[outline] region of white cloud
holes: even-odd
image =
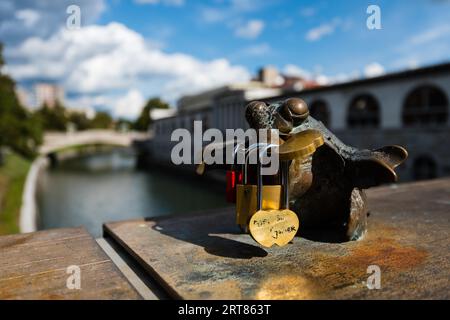
[[[272,50],[270,45],[267,43],[261,43],[259,44],[251,45],[246,47],[241,50],[240,54],[244,56],[260,56],[269,54]]]
[[[292,64],[286,64],[282,70],[284,75],[298,77],[309,80],[313,80],[317,82],[318,84],[323,85],[327,85],[338,82],[338,78],[325,75],[318,71],[313,72],[302,68],[296,65]]]
[[[263,5],[264,5],[263,1],[259,0],[231,0],[231,9],[236,12],[247,12],[254,11],[258,9]],[[268,2],[267,0],[265,1]]]
[[[73,109],[87,112],[92,115],[95,114],[95,107],[103,111],[105,106],[109,106],[108,110],[114,117],[130,119],[136,118],[140,113],[145,103],[145,99],[142,93],[136,89],[130,89],[119,96],[114,94],[110,95],[106,94],[90,95],[82,95],[78,97],[67,99],[66,103]]]
[[[216,24],[222,24],[226,27],[232,30],[237,37],[250,39],[257,38],[261,33],[265,27],[264,21],[256,19],[247,20],[248,14],[261,10],[276,3],[274,0],[267,0],[263,1],[259,0],[216,0],[214,6],[199,6],[199,23]],[[274,25],[280,26],[280,21],[275,21]]]
[[[411,59],[407,59],[407,61],[406,61],[408,69],[416,69],[420,66],[420,62],[419,59],[413,58],[409,58]]]
[[[108,100],[108,97],[104,95],[98,95],[91,96],[87,95],[81,95],[76,97],[72,97],[66,98],[66,103],[69,107],[71,106],[76,108],[77,109],[84,110],[95,109],[95,107],[109,105],[115,100]]]
[[[30,9],[22,9],[24,10],[19,10],[15,13],[15,17],[18,19],[23,21],[24,25],[28,28],[35,26],[39,19],[40,19],[40,15],[38,11]]]
[[[409,39],[409,44],[414,45],[423,45],[433,41],[441,39],[445,37],[450,36],[450,25],[446,24],[448,25],[440,25],[413,36]]]
[[[380,64],[376,62],[375,62],[368,64],[364,69],[364,75],[367,77],[374,77],[382,75],[386,72],[385,71],[384,67]]]
[[[335,30],[341,23],[340,19],[334,19],[334,20],[328,23],[321,24],[320,26],[314,28],[309,30],[306,34],[306,39],[309,41],[317,41],[324,37],[324,36],[332,34]]]
[[[84,27],[96,21],[96,20],[106,8],[105,0],[67,0],[47,1],[25,0],[18,1],[16,0],[0,0],[0,38],[6,45],[19,43],[26,38],[34,36],[47,37],[66,25],[66,20],[68,16],[66,10],[68,6],[75,4],[79,6],[81,10],[81,26]]]
[[[321,72],[321,66],[316,67],[314,71],[307,70],[293,64],[286,64],[283,69],[283,74],[290,76],[295,76],[310,80],[316,81],[319,85],[330,85],[349,81],[354,80],[361,77],[361,71],[355,70],[350,73],[341,73],[334,75],[326,75]]]
[[[436,19],[433,26],[423,30],[422,32],[416,33],[397,45],[395,49],[397,55],[390,65],[392,67],[398,69],[402,69],[406,68],[410,69],[414,69],[420,66],[441,63],[449,60],[450,44],[450,26],[447,20]]]
[[[129,99],[138,97],[134,91],[131,97],[130,88],[136,88],[144,97],[159,96],[173,103],[178,97],[232,82],[248,81],[250,74],[244,67],[231,65],[227,59],[219,59],[204,61],[186,54],[174,53],[169,54],[152,45],[138,33],[119,23],[111,23],[103,26],[96,25],[84,27],[78,30],[68,30],[64,28],[48,38],[32,37],[15,47],[6,49],[7,56],[17,58],[8,64],[8,71],[16,80],[46,79],[62,83],[67,92],[73,95],[85,96],[84,100],[78,99],[79,103],[84,103],[86,107],[104,105],[112,110],[119,93],[125,94]],[[119,108],[121,114],[124,108]]]
[[[120,98],[114,103],[114,107],[113,112],[114,116],[118,118],[123,118],[132,119],[137,117],[140,113],[144,105],[145,100],[141,92],[135,89],[131,89],[125,95]]]
[[[239,25],[235,30],[235,35],[242,38],[252,39],[257,37],[260,35],[263,30],[265,25],[263,21],[259,20],[250,20],[243,24]]]
[[[148,4],[153,5],[162,4],[170,6],[180,6],[184,5],[184,0],[134,0],[135,3],[140,4]]]
[[[206,7],[201,9],[200,14],[201,17],[203,22],[210,23],[215,23],[223,21],[227,18],[228,14],[226,11],[215,8],[210,7]]]
[[[300,15],[304,17],[311,17],[315,15],[317,11],[315,8],[311,7],[305,7],[300,10]]]
[[[312,78],[312,73],[296,65],[290,64],[287,65],[285,65],[283,69],[283,73],[288,76],[293,76],[305,78],[309,79]]]
[[[220,0],[216,1],[215,6],[200,6],[200,17],[203,22],[210,23],[216,23],[225,21],[229,22],[233,25],[237,21],[239,21],[245,13],[261,10],[265,7],[272,4],[274,2],[267,0],[263,1],[259,0],[237,0],[225,1]]]

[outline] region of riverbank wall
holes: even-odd
[[[21,233],[26,233],[33,232],[37,231],[38,211],[38,207],[36,198],[37,186],[39,178],[40,173],[49,165],[49,161],[47,157],[40,156],[34,160],[27,175],[25,183],[24,188],[22,199],[22,203],[20,211],[19,224],[19,229]]]

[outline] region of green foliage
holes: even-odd
[[[16,154],[13,153],[6,155],[4,165],[0,167],[0,234],[10,234],[19,232],[18,219],[22,202],[22,195],[25,181],[31,162],[28,160]]]
[[[42,123],[44,129],[48,131],[66,131],[67,126],[68,122],[68,117],[66,114],[66,110],[59,102],[53,107],[51,108],[45,104],[37,111],[37,115],[40,119]]]
[[[149,99],[141,112],[140,116],[137,119],[134,124],[134,129],[140,131],[144,131],[148,130],[149,125],[151,124],[152,120],[150,116],[150,111],[154,109],[168,109],[170,106],[159,98],[152,98],[150,99]]]
[[[91,125],[91,123],[89,119],[87,117],[85,113],[79,112],[71,112],[69,115],[68,120],[75,125],[77,130],[85,130],[90,129]]]
[[[15,83],[9,76],[0,74],[0,147],[7,146],[19,153],[27,157],[31,157],[35,155],[37,146],[42,142],[42,130],[40,122],[37,118],[20,105],[15,92]],[[0,44],[0,68],[4,62],[2,54],[2,47]]]
[[[126,119],[117,119],[115,125],[115,129],[119,131],[124,130],[128,131],[134,127],[134,122]]]
[[[107,129],[112,128],[113,124],[113,120],[111,116],[106,112],[103,112],[99,111],[92,120],[91,123],[91,128],[98,129]]]
[[[3,49],[3,45],[4,44],[0,43],[0,68],[5,64],[4,61],[3,54],[2,56]]]

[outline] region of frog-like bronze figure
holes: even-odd
[[[307,130],[317,130],[323,134],[325,142],[312,156],[304,160],[293,160],[289,168],[290,207],[299,217],[302,224],[298,235],[313,240],[331,242],[339,242],[358,239],[363,235],[367,227],[368,208],[364,189],[386,183],[393,183],[397,181],[397,176],[394,169],[407,158],[407,151],[402,147],[393,145],[374,150],[361,150],[344,144],[319,121],[310,116],[307,105],[303,100],[296,98],[291,98],[279,103],[267,104],[263,102],[255,101],[248,104],[246,108],[246,120],[253,129],[278,129],[283,140],[289,139],[290,135]]]

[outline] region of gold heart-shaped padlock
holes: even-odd
[[[284,209],[280,210],[258,210],[251,218],[249,224],[249,229],[252,236],[257,242],[266,247],[271,247],[274,243],[279,246],[283,246],[289,243],[293,239],[297,232],[299,227],[299,220],[296,214],[292,211],[288,209]]]

